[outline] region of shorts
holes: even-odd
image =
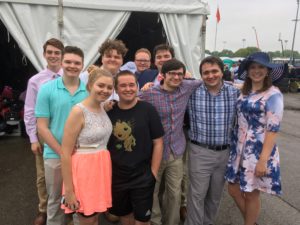
[[[152,173],[150,166],[143,166],[143,168],[139,168],[136,170],[132,170],[130,173],[126,172],[127,176],[119,173],[113,169],[112,188],[112,208],[108,211],[111,213],[118,216],[125,216],[131,213],[133,213],[135,220],[142,222],[146,222],[150,221],[152,209],[153,201],[153,196],[156,179]]]

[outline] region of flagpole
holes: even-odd
[[[216,19],[216,27],[215,36],[214,51],[216,51],[217,35],[218,28],[218,24],[220,21],[220,15],[219,6],[217,6]]]
[[[215,35],[214,50],[215,52],[216,50],[216,46],[217,36],[217,32],[218,28],[217,30],[218,26],[218,22],[216,22],[216,26]]]

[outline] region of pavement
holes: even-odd
[[[262,208],[258,223],[261,225],[300,225],[300,156],[299,152],[300,138],[300,93],[288,93],[284,95],[285,111],[280,134],[277,142],[280,148],[281,162],[281,170],[283,189],[283,195],[279,197],[265,194],[261,195],[262,203]],[[28,138],[4,136],[0,138],[0,225],[32,225],[37,211],[37,199],[35,183],[35,168],[34,157],[30,150]],[[234,202],[228,195],[225,186],[224,193],[217,218],[216,225],[243,225],[242,218]],[[111,225],[114,223],[108,223],[101,215],[99,224],[106,225]]]
[[[263,193],[261,196],[262,207],[260,216],[258,222],[259,225],[300,225],[300,162],[299,164],[300,156],[299,152],[300,136],[300,93],[284,93],[284,108],[285,108],[281,130],[279,134],[277,143],[280,151],[281,165],[281,172],[283,192],[283,196],[273,196]],[[240,213],[231,197],[228,194],[225,187],[224,193],[220,207],[216,225],[243,225],[243,220]]]

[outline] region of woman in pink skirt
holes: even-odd
[[[83,101],[73,107],[65,126],[62,144],[62,153],[61,157],[62,163],[62,171],[64,187],[62,192],[64,197],[62,207],[66,213],[78,213],[80,224],[85,225],[89,224],[94,225],[98,225],[98,213],[103,212],[112,206],[111,193],[111,161],[110,154],[106,146],[112,131],[112,125],[103,107],[103,102],[109,98],[113,91],[113,77],[109,72],[96,68],[91,73],[87,85],[87,89],[90,95]]]

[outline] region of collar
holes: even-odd
[[[63,82],[62,76],[61,76],[57,78],[57,87],[61,89],[66,89],[66,88]],[[79,78],[79,85],[76,92],[81,91],[86,91],[86,86],[84,82],[82,82]]]
[[[62,76],[63,74],[63,69],[62,68],[56,73],[51,70],[48,68],[46,68],[46,70],[47,74],[51,74],[51,77],[54,79]]]
[[[216,95],[220,95],[221,92],[225,89],[225,85],[223,81],[222,84],[219,90],[216,94]],[[211,95],[213,95],[212,92],[211,94],[203,81],[203,87],[206,92]]]

